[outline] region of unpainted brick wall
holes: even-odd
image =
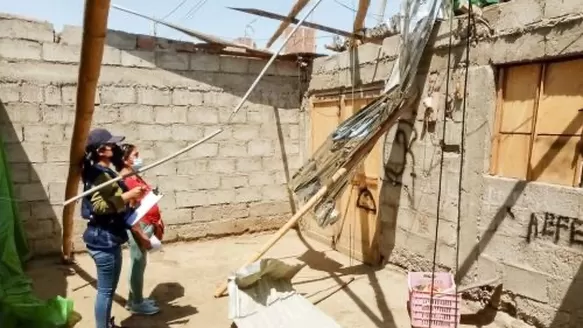
[[[232,122],[220,135],[172,161],[147,173],[145,178],[164,193],[161,205],[164,219],[168,225],[167,240],[184,240],[277,228],[284,222],[290,210],[286,188],[283,158],[287,159],[291,173],[301,165],[300,147],[304,126],[299,102],[300,96],[299,73],[295,63],[276,61]],[[50,23],[0,14],[0,126],[11,166],[17,200],[34,254],[54,253],[60,251],[62,203],[67,175],[74,114],[81,35],[81,27],[65,26],[61,33],[56,33]],[[265,60],[225,56],[197,51],[188,43],[114,31],[108,31],[93,119],[93,127],[105,127],[113,133],[125,135],[128,142],[137,144],[146,163],[162,158],[213,132],[224,123],[265,64]],[[86,223],[80,219],[75,222],[76,250],[82,250],[84,246],[80,238]]]
[[[484,10],[484,16],[493,28],[491,36],[483,24],[478,23],[476,32],[480,40],[470,48],[469,84],[467,94],[466,141],[462,185],[460,259],[459,272],[463,277],[463,282],[492,279],[496,274],[502,275],[505,292],[503,298],[504,306],[526,321],[540,327],[583,327],[583,300],[580,292],[583,288],[583,246],[561,240],[555,243],[552,238],[527,238],[532,214],[546,212],[579,219],[583,216],[583,192],[578,188],[568,188],[541,183],[527,183],[488,175],[491,142],[496,101],[496,65],[583,56],[583,2],[575,0],[565,1],[514,0]],[[435,233],[440,150],[449,40],[449,23],[442,23],[425,53],[417,76],[422,98],[434,94],[436,107],[440,110],[436,129],[423,134],[425,107],[421,104],[389,131],[384,151],[384,178],[379,209],[381,224],[381,252],[388,261],[414,271],[431,270]],[[309,92],[351,87],[354,75],[362,85],[380,82],[389,74],[398,50],[399,36],[385,39],[382,46],[369,44],[359,47],[356,75],[351,64],[353,57],[349,52],[315,60]],[[437,257],[439,266],[456,270],[456,230],[460,153],[448,152],[445,157]],[[455,99],[456,85],[463,96],[465,65],[466,22],[464,17],[454,22],[450,97]],[[461,146],[461,101],[455,101],[453,119],[447,119],[445,143],[451,146]],[[563,222],[562,239],[569,238],[570,222]],[[488,293],[476,293],[467,296],[482,297]],[[539,235],[544,223],[539,221]]]

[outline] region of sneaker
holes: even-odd
[[[159,308],[149,302],[143,301],[142,303],[138,304],[132,304],[130,307],[130,312],[134,314],[151,315],[155,314],[159,312]]]
[[[156,301],[152,299],[146,298],[144,298],[143,301],[144,302],[156,307],[157,307]],[[130,310],[133,305],[133,301],[130,300],[126,302],[125,308],[126,310]]]

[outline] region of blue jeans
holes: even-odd
[[[113,299],[119,281],[122,265],[122,256],[121,247],[117,246],[114,250],[106,252],[98,250],[89,250],[89,253],[95,262],[97,270],[97,295],[95,303],[95,319],[97,328],[108,328],[110,319]]]
[[[140,248],[131,231],[128,231],[129,240],[130,256],[131,261],[129,271],[129,290],[128,302],[139,304],[143,301],[144,274],[147,262],[147,251],[142,251]],[[154,226],[142,223],[140,225],[146,236],[150,238],[154,233]]]

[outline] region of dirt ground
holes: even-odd
[[[131,328],[208,327],[230,327],[232,323],[227,316],[227,297],[215,299],[213,295],[215,288],[229,273],[240,265],[271,236],[266,234],[227,238],[203,242],[166,245],[161,252],[150,254],[147,270],[145,293],[158,301],[162,312],[152,317],[133,316],[124,309],[128,291],[127,273],[128,253],[124,250],[124,266],[114,305],[113,314],[119,321]],[[343,327],[358,328],[380,327],[393,328],[410,328],[410,323],[406,305],[407,297],[406,273],[398,268],[388,266],[376,271],[332,250],[324,245],[311,240],[305,241],[292,230],[269,252],[268,257],[283,259],[296,259],[307,264],[294,279],[295,288]],[[77,327],[89,328],[93,326],[93,302],[96,292],[94,286],[95,269],[91,258],[85,255],[77,255],[78,266],[65,267],[48,260],[36,261],[30,264],[29,273],[40,297],[49,297],[57,294],[66,295],[75,301],[75,309],[84,317]],[[473,315],[479,309],[472,305],[464,307],[462,321],[469,323],[459,327],[520,328],[529,326],[502,313],[492,313],[484,315]],[[355,279],[343,288],[339,287],[351,279]]]

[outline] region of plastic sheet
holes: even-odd
[[[376,132],[396,115],[406,101],[415,96],[413,86],[421,56],[430,38],[433,27],[438,16],[451,11],[447,8],[450,2],[439,0],[428,0],[424,1],[402,0],[400,14],[391,19],[387,24],[393,26],[399,25],[400,37],[400,53],[391,73],[387,80],[384,93],[357,113],[345,121],[334,131],[300,170],[295,174],[290,182],[290,186],[300,203],[305,203],[323,186],[329,182],[336,171],[341,168],[347,166],[348,173],[329,188],[328,192],[314,207],[315,216],[318,223],[322,227],[332,224],[339,219],[338,214],[335,209],[335,201],[356,172],[359,163],[363,161],[367,154],[357,151],[363,148]]]
[[[80,320],[80,316],[73,311],[73,301],[57,296],[47,301],[41,300],[34,295],[32,289],[32,283],[23,271],[22,264],[30,256],[24,232],[19,216],[17,205],[14,201],[11,178],[2,140],[0,138],[0,324],[1,328],[52,328],[71,327]]]

